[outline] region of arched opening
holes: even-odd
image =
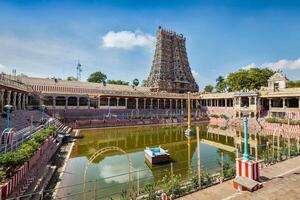
[[[51,96],[46,96],[44,99],[44,105],[48,106],[52,106],[53,104],[53,97]]]
[[[87,97],[80,97],[79,101],[79,105],[82,106],[87,106],[88,105],[88,101]]]
[[[66,97],[62,96],[58,96],[57,98],[56,96],[56,106],[65,106],[66,101]]]
[[[68,106],[77,106],[77,97],[69,97],[68,100]]]
[[[114,146],[109,146],[111,147],[106,147],[99,150],[93,154],[90,158],[88,163],[85,168],[84,173],[84,183],[83,194],[84,200],[86,199],[86,195],[87,191],[86,185],[87,181],[86,180],[87,172],[90,167],[92,163],[96,158],[109,151],[118,151],[126,155],[128,162],[128,175],[129,175],[128,187],[129,191],[130,191],[132,184],[132,162],[128,154],[122,149],[118,147]]]

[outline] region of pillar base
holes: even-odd
[[[243,158],[237,158],[236,161],[236,177],[233,182],[233,187],[235,190],[242,191],[244,190],[253,191],[263,186],[256,181],[259,181],[260,173],[259,163],[257,161],[251,160],[246,160]],[[252,182],[257,182],[257,186],[254,187],[250,189],[246,187],[245,188],[246,183],[243,186],[239,177],[244,177],[241,179],[245,179],[245,182]]]

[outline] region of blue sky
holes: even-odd
[[[109,79],[122,79],[130,82],[135,78],[146,79],[150,70],[154,51],[155,35],[159,25],[163,27],[182,33],[186,38],[187,48],[190,65],[200,88],[209,83],[214,84],[217,76],[224,75],[242,68],[251,66],[268,67],[276,69],[282,69],[291,80],[300,79],[300,1],[242,0],[180,1],[176,0],[170,1],[117,1],[25,1],[1,0],[0,5],[0,70],[9,73],[14,69],[19,73],[35,76],[50,77],[54,76],[64,78],[70,75],[76,76],[76,65],[78,58],[83,66],[82,79],[86,79],[91,72],[101,71],[107,74]]]

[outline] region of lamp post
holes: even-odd
[[[188,127],[186,131],[185,130],[185,135],[188,136],[194,135],[193,134],[193,133],[191,129],[191,118],[190,103],[190,92],[188,92],[188,99],[187,103],[189,104],[187,104],[188,108]]]
[[[41,117],[42,122],[44,119],[46,106],[44,104],[42,105],[41,106],[42,118]]]
[[[243,159],[245,160],[249,160],[248,147],[248,134],[249,136],[248,129],[248,118],[249,112],[246,108],[242,111],[243,115],[244,119],[243,118],[244,126],[244,150]]]
[[[12,105],[6,105],[4,106],[4,110],[6,113],[6,129],[9,129],[10,127],[10,114],[12,110],[13,106],[12,108]]]

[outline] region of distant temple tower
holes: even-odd
[[[198,92],[199,88],[192,74],[189,64],[186,50],[185,39],[182,34],[178,34],[172,31],[166,30],[160,27],[157,32],[157,36],[156,47],[153,61],[150,73],[148,78],[146,82],[146,86],[152,88],[151,91],[162,91],[178,93],[194,92]]]

